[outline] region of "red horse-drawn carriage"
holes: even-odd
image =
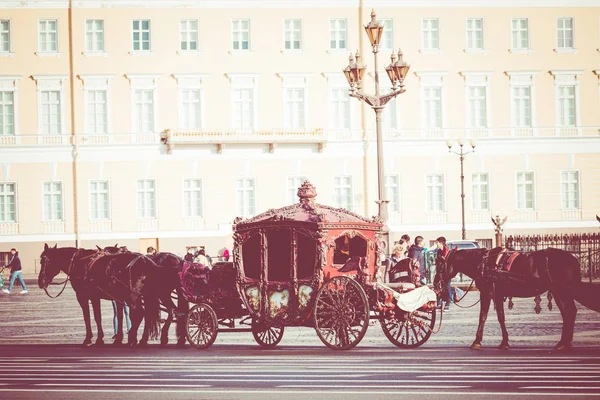
[[[189,342],[197,348],[206,348],[213,343],[218,331],[237,330],[235,320],[242,330],[252,331],[258,343],[266,347],[273,347],[282,339],[284,326],[304,326],[313,327],[324,344],[333,349],[350,349],[362,340],[372,318],[378,319],[387,338],[398,347],[409,348],[420,346],[430,337],[436,320],[435,295],[427,286],[416,288],[408,281],[409,271],[393,274],[400,277],[400,282],[386,283],[376,260],[382,256],[381,223],[375,218],[370,220],[343,209],[338,209],[316,203],[316,189],[307,181],[298,189],[299,203],[263,213],[247,220],[235,219],[234,228],[233,263],[219,263],[212,269],[185,268],[181,275],[186,298],[197,304],[187,314],[187,333]]]

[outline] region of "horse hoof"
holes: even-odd
[[[570,351],[571,349],[571,345],[567,345],[559,343],[559,344],[556,345],[554,350],[557,351]]]
[[[471,350],[480,350],[481,348],[481,344],[479,343],[473,343],[470,347]]]
[[[135,348],[137,346],[137,342],[128,342],[127,345],[130,348]]]
[[[177,343],[176,347],[181,349],[185,348],[185,342],[180,342],[182,343]]]
[[[509,345],[507,344],[500,344],[498,347],[499,350],[509,350]]]
[[[138,345],[139,348],[148,348],[148,343],[146,342],[139,342]]]
[[[92,345],[91,341],[85,341],[81,344],[85,347],[88,348],[92,346]]]
[[[94,345],[97,346],[102,346],[106,343],[101,339],[100,339],[96,340],[96,341]]]
[[[168,338],[161,339],[161,343],[160,341],[161,346],[166,346],[168,343]]]

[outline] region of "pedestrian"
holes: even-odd
[[[424,240],[422,236],[415,236],[415,242],[408,250],[408,257],[418,261],[419,265],[419,270],[422,284],[427,284],[426,277],[426,267],[424,255],[424,251],[423,244]]]
[[[228,262],[230,255],[229,251],[226,247],[223,252],[223,257],[224,261]]]
[[[147,248],[147,252],[146,256],[150,257],[156,254],[157,251],[156,250],[154,247],[151,246]]]
[[[390,266],[393,266],[403,259],[407,258],[405,253],[406,253],[407,246],[406,242],[402,239],[400,239],[395,247],[394,246],[393,252],[391,257],[392,265]]]
[[[411,237],[407,234],[403,234],[401,237],[401,241],[402,239],[405,243],[405,256],[408,257],[408,250],[411,245],[410,238]]]
[[[115,339],[117,335],[118,331],[118,313],[117,304],[115,300],[112,301],[114,315],[113,320],[114,335],[111,339]],[[125,317],[127,331],[124,333],[127,334],[131,327],[131,323],[129,313],[129,308],[127,304],[123,303],[124,307],[123,310]]]
[[[9,286],[8,290],[3,288],[2,291],[5,293],[10,294],[14,283],[15,279],[18,278],[23,288],[23,290],[19,293],[24,294],[28,293],[27,288],[23,279],[21,275],[22,271],[21,261],[18,255],[18,251],[14,248],[11,248],[10,252],[11,252],[12,256],[11,260],[7,266],[11,268],[11,277]]]
[[[436,267],[442,263],[446,263],[449,249],[446,243],[446,238],[442,236],[436,239],[437,252],[436,259]],[[450,300],[454,297],[454,294],[451,283],[451,280],[448,280],[447,293],[444,299],[438,299],[438,306],[440,309],[443,301],[445,302],[444,311],[449,311]]]

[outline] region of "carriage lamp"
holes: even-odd
[[[460,160],[460,168],[461,190],[461,211],[462,233],[462,240],[466,240],[465,208],[464,178],[464,157],[467,155],[475,152],[476,143],[475,139],[471,139],[469,142],[471,149],[466,151],[465,147],[466,147],[464,138],[459,138],[456,142],[452,139],[447,139],[446,144],[450,153],[458,155]],[[455,144],[458,144],[459,148],[458,150],[453,150]]]

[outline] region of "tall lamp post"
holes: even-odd
[[[460,162],[461,195],[461,211],[462,233],[462,240],[466,240],[465,210],[464,176],[464,157],[467,155],[475,152],[476,141],[472,138],[469,143],[470,149],[466,149],[466,147],[464,140],[462,138],[455,142],[451,139],[446,140],[446,144],[450,152],[459,156]],[[458,145],[458,150],[453,146],[456,144]]]
[[[401,50],[398,51],[398,57],[392,52],[391,63],[385,69],[392,84],[392,93],[380,95],[378,66],[377,55],[383,32],[384,26],[376,20],[374,9],[371,13],[371,21],[364,27],[370,41],[374,58],[375,95],[366,94],[362,90],[362,81],[366,67],[360,63],[360,55],[358,51],[354,57],[351,53],[349,60],[349,64],[343,71],[350,86],[350,96],[363,101],[373,108],[376,118],[377,161],[378,173],[378,190],[379,198],[377,202],[379,208],[378,215],[383,227],[383,239],[387,250],[389,253],[389,228],[387,224],[388,217],[387,204],[389,202],[386,198],[384,166],[383,157],[383,143],[381,119],[382,110],[388,102],[398,95],[405,92],[404,80],[411,66],[403,60],[403,54]]]

